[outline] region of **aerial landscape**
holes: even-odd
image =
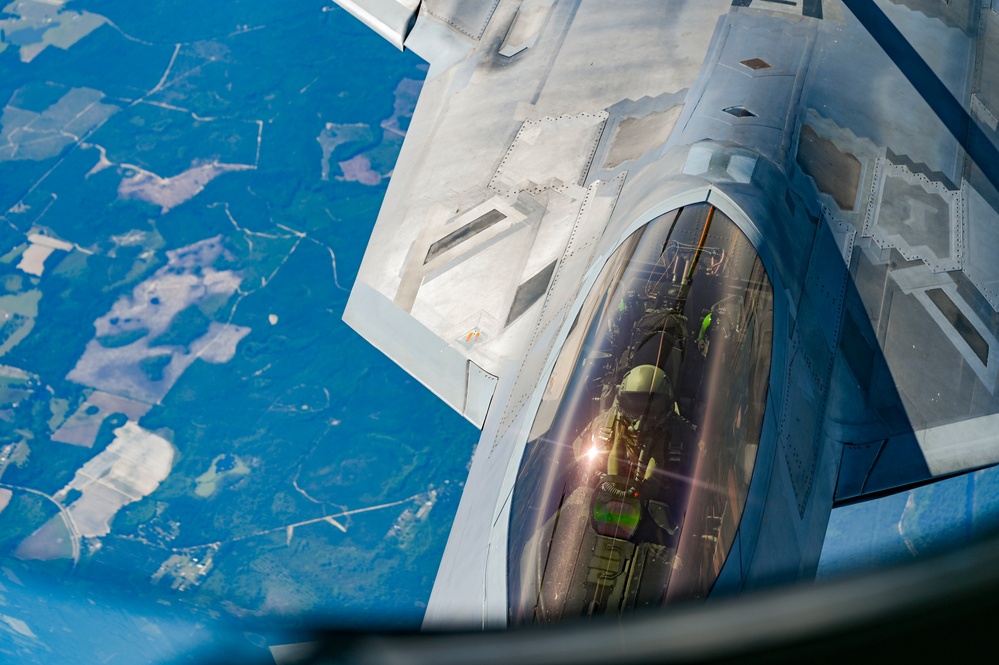
[[[0,550],[3,592],[41,594],[43,579],[71,581],[80,598],[143,595],[154,613],[171,607],[196,621],[285,617],[294,625],[321,615],[352,623],[416,624],[419,620],[460,492],[476,431],[346,328],[339,315],[426,72],[420,61],[374,39],[343,12],[320,1],[287,7],[249,1],[192,9],[164,1],[141,11],[123,2],[26,2],[10,3],[0,17],[0,210]],[[48,662],[38,618],[2,609],[0,653]],[[122,646],[105,640],[108,657]],[[383,74],[373,80],[361,65]]]
[[[120,0],[13,0],[0,15],[0,662],[198,662],[215,647],[254,658],[316,623],[351,628],[418,628],[425,610],[479,436],[478,430],[346,326],[341,317],[429,68],[416,54],[401,53],[328,0],[286,4],[247,0],[201,5],[156,0],[142,7]],[[999,504],[999,474],[990,469],[832,512],[818,575],[822,579],[924,555],[946,544],[963,543],[993,525]]]

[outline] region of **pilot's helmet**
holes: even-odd
[[[618,403],[620,411],[631,420],[648,419],[661,419],[674,408],[673,389],[671,383],[663,370],[653,365],[639,365],[628,372],[624,377],[618,393]]]

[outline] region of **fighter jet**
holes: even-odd
[[[999,463],[999,132],[999,3],[967,0],[336,0],[400,49],[411,50],[430,63],[427,77],[344,316],[352,327],[482,431],[425,616],[425,627],[493,627],[548,622],[735,594],[814,576],[831,509]]]

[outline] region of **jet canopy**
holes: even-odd
[[[738,529],[756,459],[767,396],[772,343],[773,290],[753,245],[732,221],[715,208],[702,203],[664,215],[637,231],[613,254],[588,295],[557,360],[530,435],[514,489],[508,555],[510,619],[513,624],[556,621],[566,617],[606,613],[706,596],[714,585]]]

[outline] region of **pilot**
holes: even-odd
[[[608,475],[614,477],[628,477],[633,484],[639,485],[652,478],[658,463],[662,462],[667,435],[665,427],[667,419],[674,409],[674,398],[672,384],[662,369],[650,364],[644,364],[631,369],[623,378],[617,397],[617,423],[622,435],[614,438],[608,456]]]
[[[602,428],[598,435],[608,453],[607,470],[600,484],[600,489],[614,496],[622,497],[627,495],[638,496],[639,490],[648,495],[652,486],[648,484],[653,478],[658,465],[663,461],[668,434],[666,427],[668,418],[676,410],[672,386],[664,370],[653,365],[645,364],[631,369],[625,376],[621,384],[614,404],[605,415]]]

